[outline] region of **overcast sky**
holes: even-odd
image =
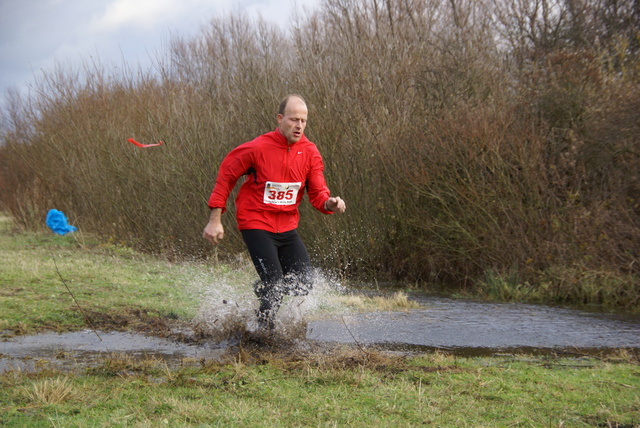
[[[214,17],[218,17],[241,11],[253,18],[260,16],[267,20],[285,28],[295,8],[300,14],[317,8],[322,0],[0,0],[0,95],[3,100],[6,90],[12,87],[24,91],[43,70],[52,71],[55,64],[76,66],[83,61],[99,60],[101,64],[116,65],[126,62],[130,66],[135,67],[139,64],[146,68],[150,63],[149,58],[166,51],[167,43],[171,36],[187,37],[196,33]]]

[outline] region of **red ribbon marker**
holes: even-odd
[[[129,138],[128,141],[133,144],[139,147],[145,148],[150,147],[159,146],[163,144],[163,142],[162,141],[158,141],[158,143],[152,144],[142,144],[138,142],[134,139],[133,138]]]

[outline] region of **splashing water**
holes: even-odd
[[[218,273],[212,282],[211,277],[201,285],[200,296],[201,304],[194,319],[194,324],[200,333],[215,340],[225,340],[258,331],[257,312],[259,302],[253,291],[253,280],[248,281],[244,278],[238,278],[238,272]],[[316,318],[337,304],[334,297],[344,292],[344,288],[339,281],[335,280],[325,273],[315,270],[314,275],[314,287],[307,296],[286,296],[283,301],[276,317],[275,329],[279,335],[290,339],[305,338],[307,321]]]

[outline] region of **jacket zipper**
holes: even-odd
[[[289,178],[290,176],[289,172],[291,163],[291,155],[290,157],[291,149],[291,145],[287,144],[287,149],[284,154],[284,160],[283,164],[284,168],[283,182],[290,182]],[[279,220],[280,216],[276,216],[276,233],[280,233],[280,224]],[[279,207],[280,212],[284,210],[283,207]]]

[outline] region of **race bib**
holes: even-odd
[[[265,187],[264,198],[264,204],[285,205],[293,205],[296,203],[298,192],[301,187],[301,182],[293,183],[287,183],[267,182]]]

